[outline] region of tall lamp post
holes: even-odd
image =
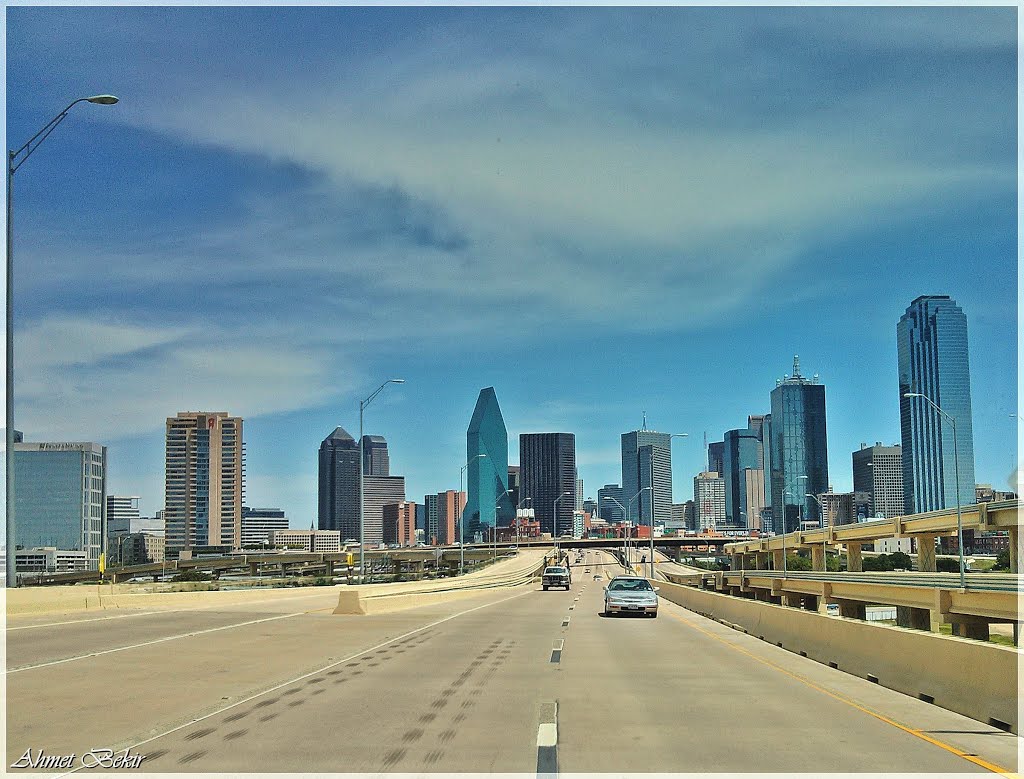
[[[81,102],[103,105],[112,105],[118,103],[118,98],[112,95],[95,95],[76,99],[45,125],[27,142],[15,151],[8,150],[7,179],[6,282],[6,423],[6,587],[17,587],[16,562],[16,525],[14,499],[14,409],[13,371],[14,357],[13,334],[13,180],[14,174],[28,158],[58,125],[64,120],[72,107]],[[106,552],[106,535],[104,531],[103,545]]]
[[[506,489],[498,498],[494,508],[494,518],[492,530],[493,554],[493,559],[496,563],[497,553],[497,534],[498,508],[500,505],[500,499],[510,492]]]
[[[459,508],[460,497],[463,490],[463,475],[472,463],[477,459],[488,457],[484,452],[476,455],[460,468],[460,485],[459,492],[456,497],[456,520],[457,536],[460,549],[460,569],[459,574],[461,575],[465,572],[464,545],[462,519],[463,510]]]
[[[626,562],[628,534],[628,527],[626,527],[626,518],[628,518],[628,512],[626,507],[621,504],[617,499],[611,496],[606,496],[605,499],[614,503],[622,510],[624,518],[623,526],[624,525],[623,561]]]
[[[653,555],[653,507],[654,503],[653,486],[648,486],[640,489],[632,498],[628,500],[628,508],[627,513],[631,518],[631,508],[632,502],[644,492],[647,491],[651,491],[652,509],[651,542],[652,557]],[[652,573],[652,579],[653,577],[653,571]]]
[[[822,531],[823,563],[822,561],[824,573],[827,573],[827,530],[825,509],[823,504],[817,496],[806,492],[805,497],[813,498],[819,506],[821,517],[820,526]]]
[[[359,508],[360,530],[360,568],[359,581],[361,585],[364,581],[365,569],[364,563],[365,557],[365,526],[363,484],[364,468],[364,455],[363,428],[364,410],[387,385],[392,383],[399,384],[405,383],[405,379],[390,379],[381,384],[369,397],[364,400],[360,401],[359,455]]]
[[[956,429],[956,419],[941,408],[925,395],[918,393],[904,393],[904,398],[920,398],[926,401],[940,416],[945,418],[951,423],[953,432],[954,465],[955,469],[955,485],[957,505],[957,524],[960,582],[961,589],[966,590],[965,572],[966,572],[964,552],[960,491],[959,466],[959,458]]]
[[[558,535],[557,516],[557,506],[558,502],[566,497],[569,497],[573,495],[573,491],[565,491],[553,501],[553,524],[552,526],[553,534],[556,538],[556,558],[558,555],[558,548],[559,550],[557,539]]]

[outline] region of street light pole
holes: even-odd
[[[460,567],[459,576],[465,572],[464,545],[462,519],[463,509],[458,506],[461,500],[461,494],[463,490],[463,475],[474,460],[487,457],[486,453],[482,453],[474,456],[464,465],[460,469],[460,485],[459,492],[456,496],[456,536],[458,540],[460,551]]]
[[[957,527],[959,560],[960,584],[961,590],[966,590],[966,583],[965,576],[966,570],[965,563],[960,494],[959,461],[956,427],[956,419],[942,409],[929,398],[921,393],[904,393],[904,398],[922,398],[943,417],[949,420],[952,426],[953,436],[956,499],[957,503]]]
[[[95,95],[74,100],[16,151],[8,151],[6,191],[7,196],[6,219],[6,364],[5,368],[6,436],[5,462],[6,472],[6,586],[10,588],[17,587],[16,560],[16,523],[14,497],[14,401],[13,374],[14,356],[13,333],[14,329],[13,310],[13,175],[46,138],[64,119],[72,107],[81,101],[104,105],[112,105],[118,102],[118,98],[112,95]],[[106,532],[104,527],[103,538],[103,552],[106,553]]]
[[[626,525],[626,521],[625,517],[628,517],[628,512],[625,506],[624,506],[615,498],[609,495],[606,499],[614,503],[622,510],[624,518],[623,523],[624,534],[623,537],[624,542],[623,545],[623,560],[626,561],[627,550],[628,528]]]
[[[497,513],[500,502],[500,498],[510,493],[507,489],[499,496],[494,509],[494,518],[492,530],[493,556],[493,560],[496,564],[497,552]]]
[[[817,496],[806,492],[805,497],[813,498],[819,506],[819,509],[821,513],[821,520],[820,525],[823,537],[822,539],[823,555],[823,569],[827,574],[827,531],[825,515],[825,510],[823,504]]]
[[[654,579],[655,575],[654,564],[654,534],[655,512],[655,497],[652,490],[652,514],[650,544],[650,578]],[[682,433],[680,434],[669,434],[670,440],[669,453],[671,457],[671,439],[677,437],[688,437],[688,433]],[[652,463],[652,481],[653,479],[653,461]]]
[[[363,431],[364,410],[381,391],[390,383],[403,384],[405,379],[389,379],[383,383],[365,400],[360,401],[359,440],[359,508],[360,550],[360,566],[359,583],[364,584],[365,568],[364,564],[365,556],[365,525],[363,485],[364,481],[364,454]]]
[[[631,515],[631,508],[632,502],[644,492],[647,491],[651,491],[652,509],[652,523],[651,527],[652,551],[653,556],[653,507],[654,501],[653,486],[648,486],[640,489],[632,498],[628,500],[628,507],[627,512],[630,517]],[[652,579],[653,577],[653,568],[652,570]]]
[[[553,534],[556,538],[556,549],[558,549],[557,540],[558,535],[557,514],[557,505],[559,501],[573,494],[571,491],[566,491],[555,499],[553,503],[553,524],[552,526]]]

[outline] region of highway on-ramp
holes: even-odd
[[[368,616],[333,616],[338,589],[326,588],[281,599],[195,610],[92,617],[11,619],[7,636],[7,765],[41,749],[50,756],[107,748],[144,756],[140,771],[195,772],[544,772],[557,768],[561,772],[981,772],[1016,770],[1017,737],[819,664],[662,601],[658,619],[601,616],[604,576],[622,572],[611,556],[589,551],[573,569],[572,590],[542,592],[538,583],[490,590],[443,604]]]

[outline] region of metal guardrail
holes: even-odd
[[[880,572],[787,572],[784,578],[782,571],[768,570],[723,571],[723,578],[756,577],[779,579],[783,578],[813,581],[861,583],[882,585],[960,590],[959,573],[912,572],[904,573]],[[966,575],[967,589],[973,591],[1008,592],[1022,592],[1022,578],[1020,574],[1004,573],[976,573]]]

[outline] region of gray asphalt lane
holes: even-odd
[[[559,699],[559,765],[566,772],[634,771],[823,772],[987,772],[981,767],[884,722],[827,693],[841,681],[847,697],[853,686],[868,706],[884,711],[898,701],[906,714],[943,720],[945,730],[965,730],[979,735],[961,747],[1012,769],[1017,739],[950,712],[942,711],[742,635],[662,600],[658,620],[640,617],[602,617],[602,591],[597,585],[578,604],[568,630],[557,692]],[[757,660],[758,656],[783,668],[785,673]],[[805,673],[815,687],[794,678]],[[907,711],[906,701],[920,705],[916,712]],[[953,734],[934,738],[957,740]]]

